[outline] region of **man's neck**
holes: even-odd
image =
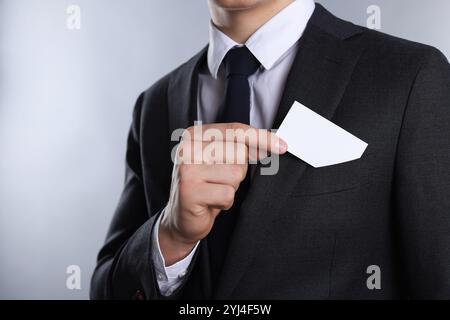
[[[273,17],[296,0],[267,0],[253,7],[240,10],[229,10],[216,6],[210,0],[210,9],[212,21],[217,28],[236,42],[240,44],[244,44],[249,39],[252,34]]]

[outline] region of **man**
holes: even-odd
[[[450,298],[450,67],[445,57],[436,49],[392,37],[342,21],[311,0],[209,0],[212,21],[209,46],[183,65],[160,80],[140,96],[135,107],[128,143],[125,187],[92,279],[91,298],[138,299],[186,298],[191,299],[347,299]],[[226,140],[235,147],[244,146],[243,156],[248,160],[250,150],[257,148],[279,156],[279,171],[274,175],[262,175],[259,166],[236,163],[217,164],[206,159],[192,164],[172,163],[172,132],[179,128],[188,128],[178,149],[191,153],[195,120],[202,120],[206,129],[277,129],[294,101],[298,101],[365,141],[370,145],[360,160],[316,169],[285,151],[289,147],[269,131],[259,131],[268,139]],[[213,143],[226,142],[201,139],[202,149]]]

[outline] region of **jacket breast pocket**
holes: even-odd
[[[348,190],[356,188],[366,184],[369,182],[369,169],[368,164],[370,156],[364,154],[362,158],[355,160],[343,163],[320,168],[316,168],[309,166],[305,171],[292,192],[291,197],[299,197],[334,193]]]

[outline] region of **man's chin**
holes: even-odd
[[[250,9],[257,6],[262,3],[267,1],[269,0],[209,0],[217,6],[224,9],[229,10],[243,10]]]

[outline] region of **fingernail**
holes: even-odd
[[[279,148],[280,154],[284,154],[288,149],[288,146],[286,142],[280,138],[279,139]]]

